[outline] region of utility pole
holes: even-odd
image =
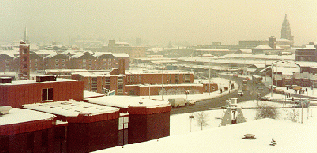
[[[151,93],[150,88],[150,83],[149,85],[149,100],[150,98]]]
[[[164,93],[163,86],[163,63],[162,66],[162,100],[164,100],[163,97]]]
[[[209,88],[209,96],[210,94],[210,70],[211,72],[210,67],[210,63],[209,65],[209,86],[208,84]]]
[[[271,97],[273,97],[273,84],[274,86],[273,79],[274,78],[273,65],[274,63],[272,61],[271,67],[271,71],[272,75],[271,73],[272,77],[271,79],[272,79],[271,92]]]

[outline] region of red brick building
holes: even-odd
[[[66,144],[61,141],[55,138],[55,131],[54,124],[56,120],[55,115],[41,112],[23,109],[14,108],[10,110],[8,114],[2,114],[0,117],[0,152],[6,153],[29,152],[45,152],[49,153],[58,152],[62,152],[59,147]]]
[[[142,99],[138,97],[124,96],[105,96],[107,97],[93,98],[88,98],[87,100],[88,102],[100,105],[111,106],[119,108],[121,113],[128,113],[128,121],[127,125],[128,129],[128,143],[130,144],[134,143],[138,143],[154,139],[157,139],[171,135],[170,134],[170,116],[171,106],[168,101],[153,100],[147,99]],[[117,102],[120,101],[120,103]]]
[[[0,66],[0,72],[9,72],[14,71],[13,66],[14,68],[13,62],[14,64],[13,59],[15,58],[7,54],[1,53],[0,54],[0,63],[3,63]]]
[[[85,152],[89,152],[97,150],[101,150],[107,148],[116,146],[118,143],[118,126],[119,110],[118,108],[96,105],[84,102],[78,102],[70,100],[71,101],[62,101],[42,103],[30,104],[25,105],[22,107],[26,108],[49,113],[56,115],[58,120],[63,121],[66,128],[64,132],[66,136],[65,139],[67,143],[66,152],[71,153]]]
[[[41,102],[52,101],[59,101],[73,99],[78,101],[83,100],[84,95],[83,94],[84,86],[84,82],[72,80],[57,80],[52,76],[38,76],[36,80],[26,80],[12,81],[9,83],[0,83],[0,106],[11,106],[16,108],[20,107],[25,104],[37,103]]]

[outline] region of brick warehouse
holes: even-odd
[[[79,102],[69,99],[83,99],[83,82],[80,81],[60,79],[54,82],[55,77],[51,76],[41,76],[36,78],[38,82],[31,80],[23,80],[15,81],[3,79],[0,84],[2,90],[0,90],[1,100],[5,100],[5,103],[2,102],[0,108],[6,105],[11,105],[15,107],[21,107],[25,109],[13,108],[9,114],[1,115],[0,132],[0,140],[8,140],[0,147],[8,152],[21,152],[25,151],[30,152],[87,152],[112,147],[120,144],[121,138],[119,132],[119,111],[131,112],[130,130],[129,128],[124,135],[127,135],[126,142],[130,143],[141,142],[162,137],[169,135],[170,111],[170,106],[167,101],[162,105],[151,105],[145,109],[136,105],[125,108],[127,109],[96,105],[83,102]],[[38,119],[36,115],[29,115],[30,119],[26,121],[13,122],[5,124],[6,118],[11,115],[17,109],[23,111],[31,111],[36,110],[42,112],[47,112],[44,114],[54,114],[50,118]],[[24,85],[30,85],[35,92],[30,92],[25,86],[26,91],[15,89],[24,87]],[[69,95],[61,96],[61,99],[69,98],[68,101],[62,100],[58,100],[61,94],[56,90],[62,90]],[[119,98],[114,100],[118,104],[123,103],[129,100]],[[34,95],[27,101],[20,100],[27,95]],[[12,94],[16,94],[15,98],[6,91],[7,87],[11,91],[16,91]],[[63,90],[63,87],[59,88],[59,85],[64,86],[67,90],[76,92],[69,93]],[[17,94],[19,90],[23,94]],[[19,148],[14,146],[19,144]],[[78,86],[71,83],[79,84]],[[138,128],[133,128],[134,125]]]
[[[63,145],[61,139],[55,139],[54,135],[55,129],[54,127],[55,117],[54,115],[25,109],[13,108],[8,114],[1,111],[0,122],[0,152],[8,153],[25,152],[58,152],[61,145]],[[0,106],[0,109],[4,106]],[[53,150],[57,148],[58,150]]]
[[[121,113],[129,113],[128,126],[128,142],[129,144],[142,142],[154,139],[157,139],[171,135],[170,134],[170,116],[171,106],[168,101],[155,100],[147,99],[142,99],[138,97],[130,96],[105,96],[107,97],[91,98],[87,98],[87,102],[96,104],[100,105],[111,106],[119,108]],[[118,99],[122,103],[117,103]]]
[[[118,127],[119,109],[117,108],[97,105],[91,104],[84,102],[78,102],[72,100],[68,101],[62,101],[43,103],[29,104],[22,106],[25,108],[50,113],[56,115],[58,120],[65,122],[67,130],[65,129],[67,146],[66,149],[68,153],[87,152],[103,149],[115,146],[118,144]]]
[[[0,84],[0,106],[11,106],[17,108],[25,104],[29,104],[38,102],[53,101],[60,101],[72,99],[80,101],[83,100],[84,95],[83,94],[84,86],[83,82],[79,81],[71,80],[65,80],[61,79],[57,81],[53,76],[37,76],[37,80],[14,81],[7,83]],[[49,79],[46,82],[45,79]]]

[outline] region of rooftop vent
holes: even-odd
[[[42,75],[40,76],[36,76],[36,82],[40,82],[51,81],[56,81],[56,76],[50,75]]]
[[[10,109],[12,109],[12,107],[10,106],[0,106],[0,115],[9,114]]]
[[[0,77],[0,83],[12,83],[12,77]]]

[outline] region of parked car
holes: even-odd
[[[238,90],[238,94],[239,96],[243,96],[243,91],[242,90]]]
[[[267,97],[261,97],[260,100],[263,101],[269,101],[269,98]]]
[[[194,100],[187,100],[186,105],[192,106],[193,104],[194,106],[196,101]]]
[[[184,98],[171,98],[173,99],[168,99],[168,100],[172,107],[176,107],[185,106],[186,104],[186,99]]]

